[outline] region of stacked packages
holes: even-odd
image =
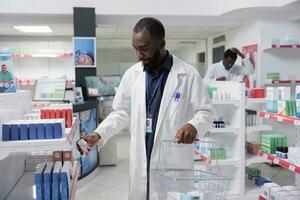
[[[49,120],[15,120],[7,122],[2,124],[2,140],[4,141],[17,140],[25,140],[46,139],[51,139],[62,138],[62,136],[65,131],[65,123],[64,119],[51,119]]]

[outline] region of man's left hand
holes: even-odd
[[[175,138],[177,143],[179,143],[192,144],[195,140],[197,136],[197,131],[195,127],[190,124],[186,123],[182,128],[177,131],[176,136]]]
[[[238,49],[233,47],[233,48],[230,49],[235,53],[237,53],[237,55],[239,55],[242,59],[246,57],[238,50]]]

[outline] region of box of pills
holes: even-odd
[[[290,100],[291,98],[291,88],[289,87],[278,87],[279,91],[279,100]]]
[[[266,100],[275,100],[275,101],[279,100],[279,89],[276,87],[267,87],[266,90]]]

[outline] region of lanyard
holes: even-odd
[[[154,91],[151,96],[150,98],[149,79],[147,72],[146,75],[146,97],[148,101],[147,106],[147,111],[148,115],[150,111],[150,106],[158,89],[160,85],[165,74],[166,73],[162,72],[159,77],[159,79]]]

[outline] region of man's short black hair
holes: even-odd
[[[2,67],[7,65],[6,64],[2,64],[1,68]]]
[[[151,36],[152,37],[158,39],[164,39],[165,37],[165,30],[163,24],[158,20],[154,18],[150,17],[147,17],[140,19],[135,26],[133,30],[134,30],[135,33],[137,33],[141,31],[145,28],[148,30]]]
[[[231,49],[227,49],[224,54],[224,57],[225,59],[230,57],[231,58],[234,60],[238,59],[237,58],[237,53],[233,52]]]

